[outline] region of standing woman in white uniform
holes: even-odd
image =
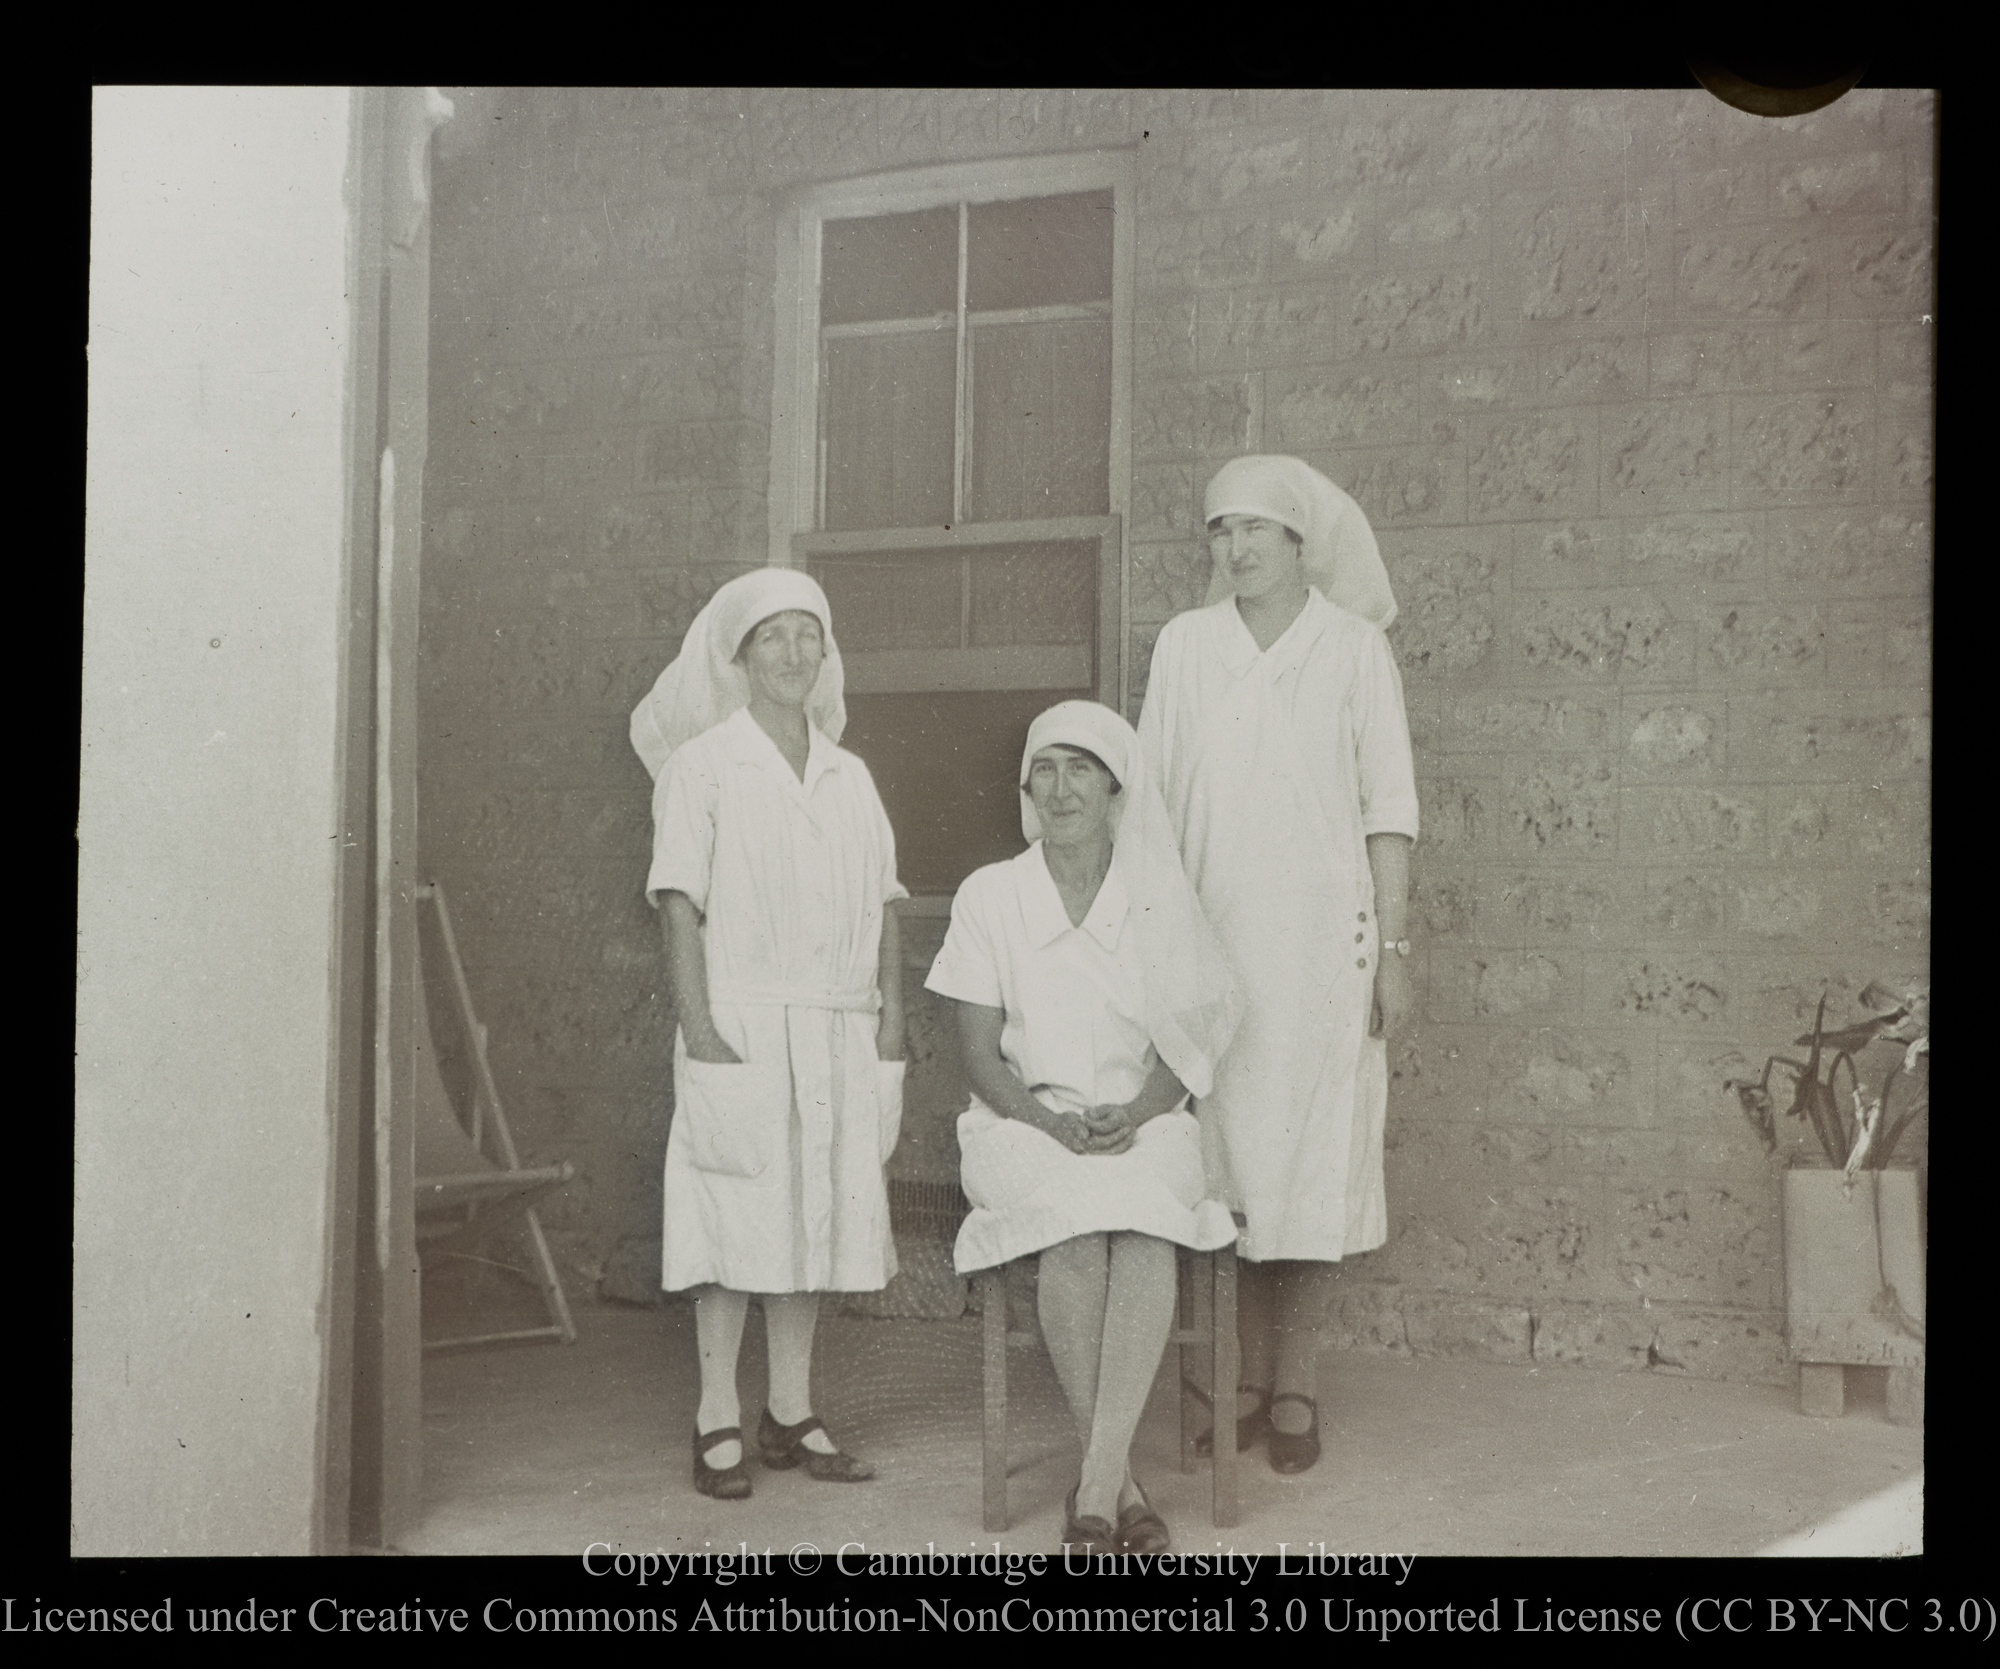
[[[1157,792],[1144,779],[1135,732],[1116,712],[1095,702],[1067,701],[1043,713],[1029,729],[1020,772],[1025,853],[970,875],[954,898],[951,925],[926,985],[957,1004],[960,1047],[974,1096],[958,1124],[964,1190],[973,1205],[954,1250],[961,1274],[1040,1252],[1038,1303],[1042,1329],[1084,1449],[1080,1479],[1067,1504],[1064,1544],[1093,1552],[1160,1552],[1170,1534],[1129,1469],[1130,1446],[1164,1349],[1175,1298],[1175,1243],[1211,1250],[1235,1239],[1230,1213],[1206,1194],[1197,1130],[1184,1098],[1205,1092],[1239,1014],[1233,978],[1184,876]]]
[[[1244,1219],[1240,1326],[1243,1372],[1236,1408],[1239,1449],[1268,1434],[1274,1469],[1301,1472],[1319,1458],[1316,1364],[1339,1260],[1380,1246],[1388,1236],[1382,1165],[1389,1038],[1412,1008],[1406,925],[1409,849],[1417,834],[1417,799],[1400,676],[1384,634],[1396,606],[1366,515],[1334,482],[1294,457],[1242,457],[1224,466],[1207,487],[1205,513],[1215,570],[1209,605],[1171,620],[1157,641],[1140,730],[1148,766],[1157,770],[1188,873],[1245,989],[1245,1021],[1199,1110],[1210,1184]]]
[[[675,1108],[664,1167],[663,1287],[694,1292],[702,1390],[694,1437],[693,1482],[700,1493],[725,1500],[748,1496],[736,1371],[750,1294],[760,1295],[767,1332],[770,1386],[756,1438],[764,1465],[846,1483],[869,1478],[873,1467],[839,1451],[814,1413],[808,1375],[820,1292],[880,1290],[896,1271],[883,1170],[900,1125],[903,1030],[899,950],[891,901],[907,895],[897,881],[891,828],[865,765],[836,746],[845,719],[840,662],[824,594],[806,574],[770,567],[722,586],[691,627],[680,654],[632,716],[632,743],[655,775],[655,851],[645,890],[662,919],[676,1019]]]

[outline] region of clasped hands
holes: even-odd
[[[1127,1151],[1135,1142],[1137,1129],[1147,1120],[1138,1112],[1136,1103],[1098,1104],[1075,1114],[1053,1113],[1047,1132],[1071,1151],[1083,1155],[1110,1155]]]

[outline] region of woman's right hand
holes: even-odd
[[[1088,1154],[1103,1151],[1096,1136],[1081,1118],[1044,1109],[1044,1116],[1037,1121],[1038,1127],[1073,1153]]]
[[[1084,1116],[1059,1113],[1045,1109],[1043,1117],[1037,1121],[1037,1126],[1073,1153],[1088,1156],[1113,1154],[1125,1151],[1132,1144],[1133,1132],[1128,1126],[1105,1130],[1098,1128]]]

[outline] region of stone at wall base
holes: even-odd
[[[1891,1424],[1918,1427],[1924,1424],[1925,1368],[1918,1366],[1891,1368],[1888,1373],[1887,1414]]]

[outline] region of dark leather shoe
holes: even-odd
[[[730,1441],[742,1442],[740,1427],[730,1426],[704,1434],[697,1429],[693,1439],[693,1485],[700,1494],[719,1500],[737,1500],[747,1498],[752,1494],[752,1482],[742,1459],[728,1468],[715,1468],[708,1465],[705,1457],[712,1450]]]
[[[1320,1459],[1321,1451],[1316,1402],[1302,1393],[1282,1392],[1271,1398],[1272,1406],[1287,1401],[1303,1403],[1309,1409],[1311,1418],[1307,1431],[1301,1434],[1285,1433],[1273,1423],[1270,1428],[1269,1455],[1273,1471],[1294,1475],[1309,1469]]]
[[[814,1431],[825,1432],[823,1422],[816,1416],[808,1416],[805,1420],[790,1426],[778,1425],[766,1407],[761,1416],[758,1433],[758,1446],[763,1464],[774,1471],[803,1467],[814,1480],[849,1483],[867,1481],[875,1477],[875,1467],[839,1451],[824,1453],[808,1447],[803,1440]]]
[[[1253,1394],[1259,1399],[1259,1405],[1252,1413],[1238,1416],[1236,1423],[1236,1446],[1239,1453],[1249,1450],[1269,1428],[1270,1393],[1265,1388],[1241,1383],[1237,1392]],[[1195,1437],[1195,1452],[1202,1456],[1212,1455],[1214,1447],[1213,1428]],[[1183,1388],[1212,1410],[1213,1402],[1208,1393],[1184,1379]]]
[[[1117,1531],[1123,1552],[1139,1554],[1153,1554],[1165,1551],[1170,1545],[1170,1533],[1162,1518],[1158,1514],[1135,1479],[1134,1486],[1139,1492],[1139,1500],[1121,1510],[1118,1518]]]
[[[1126,1551],[1116,1529],[1106,1520],[1093,1516],[1079,1518],[1076,1514],[1077,1489],[1072,1487],[1065,1504],[1065,1523],[1062,1551],[1066,1553],[1099,1554],[1116,1554]]]

